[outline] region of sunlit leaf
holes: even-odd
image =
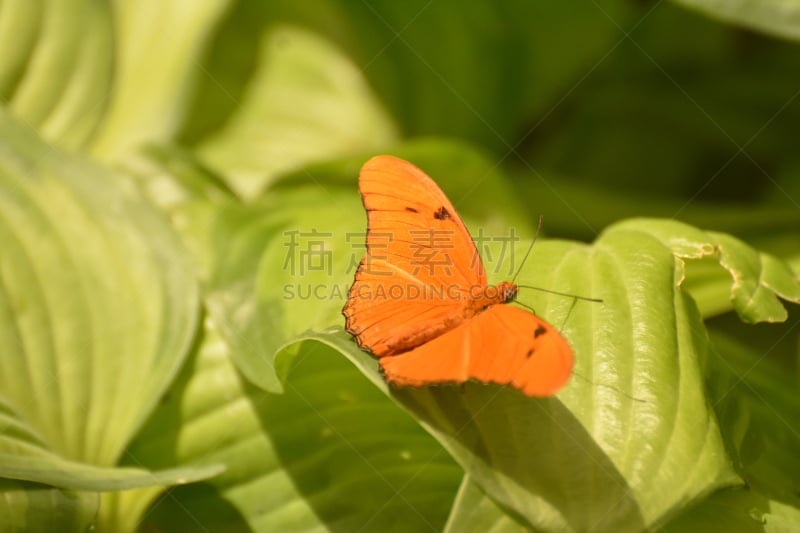
[[[784,38],[795,40],[800,40],[800,6],[793,2],[778,0],[742,0],[735,2],[729,2],[722,0],[673,0],[679,3],[702,12],[712,17]]]
[[[39,1],[5,3],[0,18],[0,49],[2,53],[0,64],[0,99],[17,118],[35,128],[47,140],[72,148],[85,145],[104,115],[113,86],[112,75],[114,56],[113,12],[109,3],[86,0],[43,0]]]
[[[157,500],[145,518],[148,524],[164,530],[184,530],[198,523],[213,531],[234,531],[248,527],[260,531],[341,529],[346,530],[441,530],[462,473],[444,450],[407,414],[373,386],[346,360],[318,342],[304,343],[292,356],[284,393],[276,396],[249,385],[236,371],[228,355],[228,349],[209,320],[200,352],[189,364],[170,394],[126,456],[154,468],[187,462],[227,464],[226,473],[206,483],[174,489]]]
[[[776,322],[785,320],[788,315],[780,299],[800,303],[800,277],[792,271],[786,263],[770,255],[756,250],[732,236],[714,232],[704,232],[682,223],[670,220],[642,219],[631,219],[612,226],[614,231],[636,233],[654,236],[670,248],[679,260],[679,266],[683,269],[683,260],[713,257],[731,275],[730,296],[732,307],[745,322]]]
[[[183,0],[166,6],[156,0],[135,1],[124,0],[114,3],[113,15],[114,37],[114,72],[113,89],[102,97],[108,100],[107,113],[92,140],[91,152],[103,160],[117,160],[144,143],[171,139],[178,129],[186,112],[187,98],[197,77],[206,75],[200,59],[216,23],[231,2],[227,0],[213,0],[200,3]]]
[[[520,273],[520,281],[560,291],[602,298],[604,303],[573,302],[564,296],[524,293],[519,300],[533,306],[540,315],[561,329],[575,351],[576,366],[572,382],[554,399],[528,399],[513,389],[479,384],[395,390],[391,394],[409,408],[442,443],[486,494],[533,527],[546,530],[637,529],[652,527],[678,512],[688,501],[696,501],[720,487],[738,482],[727,459],[713,413],[708,408],[703,391],[700,362],[708,348],[700,318],[691,300],[679,288],[682,273],[670,249],[650,235],[611,230],[590,247],[555,241],[537,241],[535,255]],[[354,344],[342,351],[356,362],[365,356]],[[361,367],[376,380],[380,379],[374,365]]]
[[[89,530],[93,524],[99,505],[98,494],[67,491],[37,484],[5,479],[0,479],[0,523],[5,531],[19,531],[42,532],[51,531],[74,532],[84,532]]]
[[[330,43],[298,27],[266,26],[256,42],[247,44],[257,49],[256,69],[245,91],[239,95],[235,112],[219,129],[198,141],[195,147],[200,157],[225,174],[234,188],[245,197],[252,197],[267,183],[277,175],[308,163],[371,149],[378,149],[389,144],[396,136],[393,123],[374,97],[358,69]]]
[[[478,486],[470,481],[468,476],[465,476],[453,507],[445,529],[445,533],[469,532],[522,533],[528,530],[524,525],[516,521],[504,510],[499,507],[495,502],[488,498]]]
[[[1,475],[84,489],[95,479],[94,490],[111,489],[101,479],[130,478],[132,473],[113,470],[125,447],[153,408],[179,368],[192,342],[198,310],[198,293],[191,262],[167,222],[139,196],[129,182],[81,158],[66,155],[46,145],[4,113],[0,115],[0,135],[4,149],[0,153],[0,239],[4,244],[0,262],[0,345],[4,346],[0,375],[0,398],[3,420]],[[144,472],[135,474],[157,484],[194,475],[188,472],[160,477]]]

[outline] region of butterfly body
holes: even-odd
[[[572,365],[572,352],[565,340],[548,324],[531,313],[509,305],[517,295],[517,286],[509,280],[490,287],[475,245],[453,206],[434,182],[414,165],[391,156],[376,156],[363,166],[359,180],[359,187],[368,217],[367,252],[359,265],[343,311],[347,331],[354,336],[358,345],[378,357],[386,380],[404,387],[471,380],[510,384],[528,395],[542,396],[554,393],[568,378]]]

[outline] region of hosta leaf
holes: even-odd
[[[693,302],[678,288],[683,274],[670,249],[651,235],[611,229],[591,247],[556,241],[537,241],[532,258],[520,274],[520,282],[564,292],[602,298],[604,303],[573,302],[570,298],[524,292],[520,300],[534,307],[537,313],[561,329],[575,351],[576,365],[573,381],[555,398],[533,400],[509,388],[468,383],[460,387],[444,386],[421,389],[396,389],[391,394],[409,408],[440,441],[487,495],[534,528],[549,530],[639,530],[660,524],[688,504],[723,486],[738,482],[727,459],[718,428],[703,394],[700,360],[708,349],[702,323]],[[355,361],[364,357],[354,344],[344,353]],[[363,369],[379,378],[374,367]]]
[[[160,2],[115,2],[84,0],[39,0],[5,3],[0,18],[0,43],[4,58],[0,67],[0,98],[16,117],[35,128],[44,138],[70,148],[90,146],[94,153],[105,159],[116,159],[146,141],[166,140],[172,137],[184,116],[186,96],[203,69],[199,65],[199,58],[216,22],[230,1],[218,0],[202,3],[180,2],[165,10]]]
[[[211,207],[230,201],[236,201],[236,196],[221,177],[203,165],[191,152],[171,144],[152,144],[129,156],[121,167],[139,182],[140,186],[150,200],[161,208],[173,215],[173,221],[180,230],[182,220],[175,214],[189,204],[196,203]]]
[[[737,533],[786,533],[797,530],[800,525],[800,509],[770,499],[750,490],[737,488],[719,491],[665,526],[662,530],[668,533],[674,532],[687,533],[701,533],[713,530]]]
[[[210,465],[203,467],[192,467],[169,469],[153,472],[140,468],[105,468],[63,460],[53,454],[41,452],[35,455],[23,456],[0,453],[0,477],[11,479],[34,481],[56,487],[84,491],[116,491],[147,487],[189,483],[215,476],[225,469],[222,465]]]
[[[782,0],[742,0],[735,2],[727,2],[723,0],[673,0],[678,3],[702,12],[712,17],[784,38],[795,40],[800,40],[800,6],[794,2]]]
[[[209,319],[198,356],[191,360],[165,402],[158,409],[126,456],[154,468],[186,463],[226,463],[226,473],[206,483],[171,490],[156,501],[146,516],[145,527],[174,531],[195,528],[197,523],[213,531],[237,531],[249,528],[258,531],[344,531],[441,530],[462,472],[442,449],[416,422],[373,386],[351,364],[325,345],[310,341],[299,346],[291,360],[284,393],[276,396],[251,386],[237,373],[228,355],[227,347]]]
[[[170,139],[178,129],[185,113],[187,97],[196,78],[205,74],[199,59],[217,21],[231,0],[213,0],[200,3],[185,0],[171,3],[168,7],[155,0],[134,1],[123,0],[114,3],[115,59],[114,88],[107,96],[109,104],[101,126],[92,140],[92,152],[105,160],[119,159],[143,143]]]
[[[88,0],[38,0],[30,2],[6,2],[0,10],[0,49],[3,55],[0,65],[0,99],[17,118],[33,127],[46,139],[71,148],[85,145],[105,113],[111,87],[114,44],[111,3]]]
[[[774,335],[770,335],[760,347],[752,346],[740,341],[719,327],[712,327],[710,331],[713,347],[708,363],[709,398],[717,413],[723,433],[738,469],[750,488],[766,496],[800,508],[800,457],[796,452],[800,447],[800,394],[800,380],[794,370],[796,363],[787,368],[783,368]],[[745,332],[746,337],[756,337],[755,332]],[[784,335],[788,335],[794,328],[789,327]],[[797,346],[792,355],[797,359]]]
[[[745,322],[778,322],[786,319],[787,313],[780,299],[800,303],[800,277],[791,270],[788,265],[773,256],[757,251],[734,237],[716,232],[705,232],[676,221],[652,219],[631,219],[612,226],[612,230],[636,232],[654,236],[670,248],[679,260],[679,266],[684,269],[683,260],[689,259],[714,258],[732,277],[733,282],[730,286],[730,299],[733,308]]]
[[[33,443],[63,459],[103,467],[115,465],[128,442],[151,411],[181,365],[194,335],[198,306],[198,294],[192,266],[177,237],[163,218],[137,194],[129,182],[80,158],[68,156],[44,144],[5,114],[0,112],[0,242],[4,243],[0,263],[0,344],[5,348],[0,363],[0,399],[5,410],[13,414],[16,429],[10,438]]]
[[[232,347],[234,360],[239,368],[249,380],[268,390],[279,391],[281,386],[273,360],[274,354],[287,340],[309,328],[324,328],[335,322],[340,313],[346,288],[340,273],[353,272],[358,262],[350,256],[359,252],[358,243],[363,241],[363,236],[353,231],[351,236],[341,214],[359,209],[359,198],[338,190],[306,189],[286,193],[248,207],[234,206],[220,210],[213,223],[212,246],[218,263],[210,281],[207,299],[209,310],[219,324],[220,331]]]
[[[238,105],[223,126],[196,142],[195,148],[199,156],[227,177],[232,187],[245,197],[252,197],[278,174],[296,169],[307,163],[384,147],[396,137],[393,123],[377,101],[356,66],[330,43],[301,28],[276,25],[262,27],[255,43],[248,41],[247,48],[257,47],[256,67],[246,90],[239,96]]]
[[[94,522],[99,505],[98,494],[67,491],[37,484],[5,479],[0,479],[0,521],[3,531],[47,532],[51,531],[70,532],[82,532],[89,531]]]
[[[460,488],[444,531],[445,533],[478,532],[505,533],[523,533],[529,530],[522,524],[514,520],[507,511],[500,508],[494,501],[487,497],[480,487],[471,481],[466,475]]]

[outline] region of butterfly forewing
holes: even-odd
[[[389,156],[378,156],[367,162],[362,169],[359,180],[359,186],[368,217],[367,254],[379,258],[385,256],[394,264],[424,283],[435,285],[449,283],[459,287],[486,286],[486,277],[484,268],[470,234],[450,202],[436,184],[422,171],[408,162]]]
[[[368,218],[367,254],[360,264],[344,310],[348,331],[355,336],[361,346],[380,356],[406,351],[439,335],[460,323],[472,287],[486,287],[486,278],[483,266],[469,233],[450,202],[434,182],[416,167],[405,161],[389,156],[378,156],[367,162],[361,170],[359,186]]]

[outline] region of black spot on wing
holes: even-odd
[[[535,350],[532,348],[528,350],[526,354],[526,357],[529,358],[534,354]]]
[[[418,213],[418,210],[412,207],[408,206],[404,208],[406,209],[405,210],[409,212]]]
[[[439,220],[443,220],[451,218],[450,214],[444,206],[441,206],[438,210],[434,212],[434,218]]]
[[[547,333],[547,329],[543,326],[539,325],[533,333],[533,337],[536,338],[546,333]]]

